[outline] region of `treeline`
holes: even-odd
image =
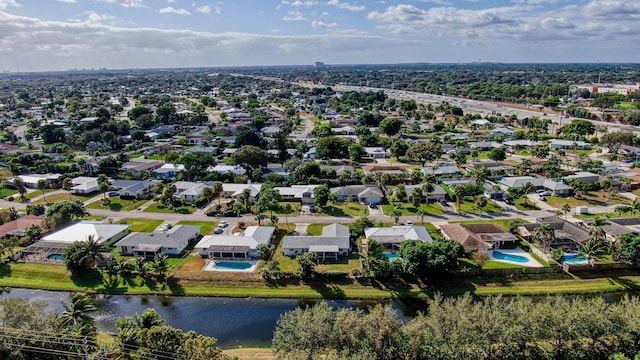
[[[118,333],[111,341],[98,341],[96,325],[92,313],[96,311],[92,297],[83,293],[73,293],[69,304],[64,304],[65,310],[59,314],[47,311],[47,303],[40,301],[30,301],[26,299],[0,299],[0,359],[58,360],[67,359],[157,359],[222,360],[227,358],[217,346],[216,339],[177,329],[167,325],[154,310],[148,309],[132,318],[128,317],[117,321]]]
[[[492,297],[477,302],[468,294],[460,298],[443,298],[438,296],[429,302],[428,311],[404,323],[390,307],[378,306],[367,312],[361,309],[333,309],[324,302],[307,309],[296,309],[282,316],[277,324],[273,341],[273,349],[278,359],[404,359],[409,360],[430,359],[515,359],[621,359],[634,358],[640,351],[640,300],[636,297],[626,297],[616,304],[606,304],[602,298],[568,300],[560,297],[548,297],[541,299]]]

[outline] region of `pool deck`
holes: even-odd
[[[524,257],[528,259],[529,261],[525,263],[516,262],[502,259],[498,259],[493,256],[493,250],[486,252],[491,260],[510,264],[523,266],[530,267],[543,267],[543,265],[538,262],[527,252],[520,248],[515,249],[498,249],[496,250],[504,254],[516,255]]]
[[[208,260],[203,269],[203,271],[207,271],[230,272],[244,272],[248,273],[255,272],[257,266],[258,260],[244,260],[240,261],[228,260],[217,260],[224,262],[235,262],[250,263],[253,265],[247,269],[219,269],[215,267],[216,261]]]

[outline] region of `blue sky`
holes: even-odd
[[[319,60],[332,64],[431,62],[638,62],[640,51],[640,0],[306,0],[0,0],[0,71],[34,71],[91,68],[142,68],[212,66],[309,64]]]

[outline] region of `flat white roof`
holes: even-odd
[[[78,241],[85,241],[88,236],[93,236],[98,239],[101,244],[106,242],[116,235],[129,228],[129,225],[111,224],[106,224],[101,222],[91,221],[81,221],[42,238],[42,241],[61,243],[72,243]]]

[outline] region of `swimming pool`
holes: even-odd
[[[215,264],[215,269],[222,270],[245,270],[250,269],[253,265],[252,263],[246,262],[241,262],[221,261],[216,261]]]
[[[399,259],[399,255],[396,253],[385,253],[385,256],[391,261],[398,259]]]
[[[60,254],[51,254],[47,256],[47,259],[53,260],[57,260],[62,261],[64,260],[63,256]]]
[[[493,251],[493,257],[498,260],[503,260],[521,263],[525,263],[529,262],[529,259],[523,256],[511,254],[506,254],[496,250],[497,251]]]
[[[563,255],[563,262],[575,264],[587,263],[588,261],[588,257],[582,254],[566,254],[568,255]]]

